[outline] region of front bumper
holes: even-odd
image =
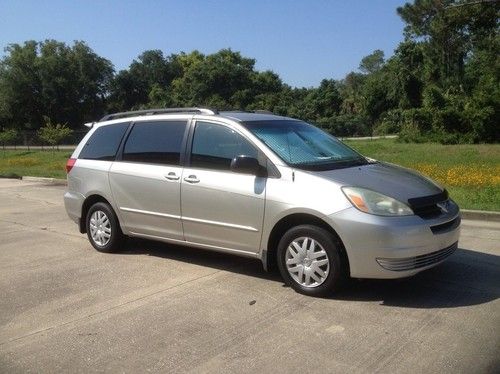
[[[382,267],[387,270],[400,272],[403,271],[425,268],[431,265],[437,264],[443,261],[448,257],[455,252],[458,247],[458,241],[452,245],[446,248],[430,253],[408,258],[377,258],[376,261]]]
[[[357,278],[369,278],[386,279],[407,277],[439,264],[457,249],[460,230],[460,216],[458,207],[454,202],[448,211],[433,219],[424,219],[417,216],[391,217],[376,216],[364,213],[354,208],[349,208],[336,213],[329,216],[330,223],[339,235],[345,247],[349,261],[351,276]]]

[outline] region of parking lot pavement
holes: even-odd
[[[464,220],[459,250],[447,261],[438,267],[406,280],[395,281],[353,280],[342,293],[325,299],[305,297],[284,286],[278,275],[266,273],[257,261],[188,248],[139,240],[129,240],[118,254],[101,254],[93,250],[86,238],[67,217],[62,202],[63,187],[0,179],[0,372],[86,372],[99,371],[122,372],[283,372],[397,372],[483,373],[500,371],[500,224]]]

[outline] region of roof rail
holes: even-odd
[[[213,115],[218,114],[218,111],[214,109],[203,108],[191,107],[186,108],[171,108],[149,109],[142,110],[123,112],[115,113],[106,115],[99,120],[99,122],[107,121],[109,120],[129,117],[143,115],[165,114],[170,113],[196,113],[209,115]]]
[[[228,110],[228,112],[244,113],[248,113],[265,114],[269,114],[274,115],[273,111],[265,110],[255,109],[257,110]]]

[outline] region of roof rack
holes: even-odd
[[[257,110],[226,110],[229,112],[244,113],[248,113],[265,114],[269,114],[274,115],[273,111],[265,110],[255,109]]]
[[[143,115],[165,114],[168,113],[196,113],[209,115],[213,115],[218,114],[218,111],[214,109],[203,108],[191,107],[186,108],[169,108],[151,109],[132,111],[115,113],[106,115],[99,120],[99,122],[107,121],[109,120],[129,117]]]

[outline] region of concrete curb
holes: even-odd
[[[461,210],[461,215],[463,219],[472,220],[480,220],[494,222],[500,222],[500,212],[494,211],[471,210]]]
[[[353,141],[360,140],[370,140],[389,139],[397,139],[398,137],[398,135],[383,135],[379,136],[374,136],[354,137],[338,137],[336,138],[343,140],[341,141],[348,140],[355,140]]]
[[[32,182],[36,182],[54,185],[67,185],[67,180],[65,179],[61,179],[51,178],[41,177],[23,176],[21,179],[24,181]]]

